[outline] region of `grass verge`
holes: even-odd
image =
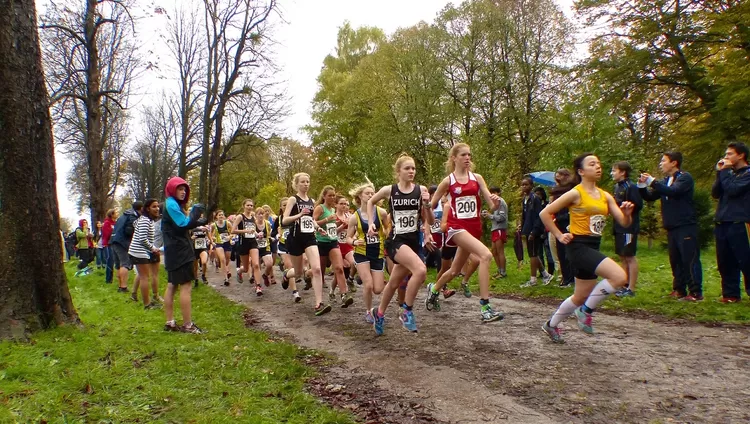
[[[0,422],[170,422],[337,423],[353,422],[351,416],[329,408],[304,391],[304,381],[314,373],[297,359],[303,352],[293,345],[273,340],[266,334],[245,329],[242,317],[243,307],[233,303],[205,286],[193,291],[193,310],[196,322],[208,333],[201,335],[163,332],[164,316],[161,310],[144,311],[142,305],[129,301],[129,294],[116,293],[116,285],[105,285],[102,270],[85,277],[73,277],[75,264],[66,265],[72,297],[84,324],[83,328],[67,326],[34,334],[29,343],[0,342]],[[162,292],[166,284],[163,274],[161,281]]]
[[[671,318],[686,319],[704,323],[727,324],[750,324],[750,302],[746,296],[742,302],[734,304],[724,304],[717,302],[721,295],[721,279],[717,270],[715,250],[711,247],[702,252],[704,301],[693,303],[679,302],[667,296],[672,290],[672,276],[667,251],[662,246],[655,246],[651,249],[643,242],[639,244],[637,257],[640,265],[640,272],[636,289],[637,294],[634,298],[618,299],[613,296],[602,305],[601,309],[653,314]],[[499,295],[510,295],[542,300],[551,299],[564,299],[572,294],[573,288],[559,289],[556,280],[548,286],[539,285],[531,288],[518,287],[529,279],[529,270],[528,259],[521,269],[517,271],[515,254],[510,244],[506,249],[508,277],[504,279],[491,280],[491,291]],[[614,260],[619,261],[614,251],[611,237],[603,240],[602,251]],[[476,293],[478,289],[477,275],[471,278],[472,290]],[[431,269],[427,281],[434,281],[435,271]],[[493,262],[490,273],[495,274],[496,268]],[[456,287],[459,281],[454,281],[451,286]]]

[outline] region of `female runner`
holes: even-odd
[[[346,308],[353,303],[353,299],[348,291],[346,280],[343,268],[343,260],[338,241],[338,229],[337,220],[335,212],[337,196],[335,190],[332,186],[325,186],[322,191],[317,205],[313,212],[313,218],[317,225],[324,231],[316,233],[321,269],[325,269],[329,259],[334,272],[334,279],[331,284],[330,295],[330,302],[334,303],[336,299],[335,292],[335,288],[338,286],[341,296],[341,307]]]
[[[301,297],[298,293],[292,260],[286,248],[286,240],[289,236],[290,230],[290,226],[282,226],[281,224],[288,201],[288,197],[283,197],[280,202],[280,209],[277,221],[276,230],[278,241],[278,252],[281,257],[283,267],[282,270],[282,289],[287,290],[291,285],[293,299],[297,303],[301,302]]]
[[[263,283],[267,287],[271,284],[276,284],[275,278],[273,272],[273,264],[271,248],[272,236],[271,225],[266,215],[266,210],[262,207],[256,209],[256,218],[260,228],[257,233],[256,239],[259,247],[259,259],[264,265],[264,271],[262,275]]]
[[[229,265],[231,253],[231,224],[227,221],[223,210],[217,210],[215,214],[215,220],[211,227],[211,238],[214,242],[216,255],[221,269],[225,276],[224,283],[225,286],[229,286],[229,281],[231,277],[231,274],[229,270]]]
[[[257,240],[257,228],[262,222],[259,223],[254,216],[254,203],[252,199],[245,199],[242,204],[243,211],[236,217],[232,227],[232,233],[239,235],[239,247],[238,251],[240,258],[241,264],[237,274],[237,279],[239,283],[243,283],[242,272],[249,272],[250,266],[252,266],[252,274],[257,296],[262,296],[263,292],[259,283],[261,279],[259,264],[259,250]]]
[[[353,280],[356,270],[354,259],[354,249],[352,245],[347,243],[347,232],[351,215],[349,201],[344,195],[338,195],[336,202],[336,218],[339,246],[343,259],[344,273],[346,278],[346,282],[350,293],[357,292]]]

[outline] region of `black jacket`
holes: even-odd
[[[712,197],[719,200],[715,216],[715,222],[741,222],[746,223],[750,222],[750,165],[737,170],[727,169],[717,172],[717,176],[712,188]]]
[[[632,216],[632,223],[630,227],[623,227],[614,219],[614,234],[638,234],[640,226],[640,212],[643,207],[643,200],[636,184],[626,178],[625,180],[615,183],[614,192],[614,198],[619,207],[623,202],[628,201],[634,204],[634,208]]]
[[[109,244],[116,244],[128,250],[134,231],[134,224],[139,216],[138,212],[132,209],[127,209],[117,220],[113,229]]]
[[[537,237],[538,237],[544,234],[544,226],[539,215],[543,208],[541,199],[533,193],[530,193],[526,202],[522,201],[523,208],[522,215],[522,234],[527,236],[532,234]]]
[[[663,227],[668,230],[674,229],[683,226],[697,224],[697,216],[693,198],[694,194],[694,181],[692,177],[689,173],[683,171],[679,171],[674,175],[674,180],[671,186],[667,186],[668,177],[660,181],[654,180],[649,188],[640,188],[640,193],[643,199],[649,201],[653,201],[661,199],[661,210]]]

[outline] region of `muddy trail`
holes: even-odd
[[[310,391],[337,407],[351,410],[365,422],[534,423],[669,423],[750,423],[750,336],[749,328],[712,328],[596,313],[595,322],[596,335],[590,336],[578,331],[574,318],[562,323],[567,344],[553,345],[539,327],[555,308],[541,303],[495,298],[492,305],[506,314],[503,321],[485,324],[480,321],[478,297],[468,299],[459,294],[442,302],[442,312],[427,312],[424,307],[425,290],[421,291],[414,308],[420,332],[416,334],[406,332],[400,325],[395,299],[387,313],[385,335],[378,337],[365,321],[360,287],[354,295],[355,303],[346,310],[335,304],[332,312],[319,318],[313,315],[313,291],[301,291],[303,302],[293,304],[291,290],[283,291],[279,283],[265,289],[265,296],[257,297],[248,282],[225,287],[211,266],[209,284],[225,296],[250,308],[247,320],[258,329],[279,333],[302,347],[328,353],[338,359],[334,365],[325,365],[322,375],[311,382]]]

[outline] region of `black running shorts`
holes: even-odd
[[[583,236],[576,235],[572,241],[566,247],[566,256],[574,272],[576,278],[582,280],[593,280],[597,279],[596,269],[602,261],[606,259],[605,255],[599,251],[601,239],[601,237]]]

